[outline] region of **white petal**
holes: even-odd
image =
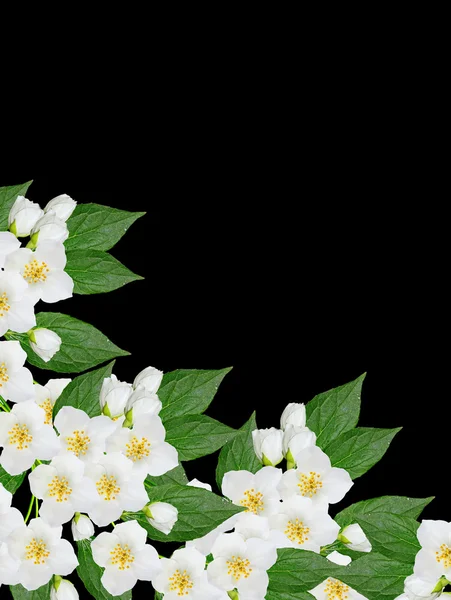
[[[243,498],[245,491],[254,487],[255,478],[253,474],[245,470],[238,471],[230,471],[224,474],[222,484],[222,493],[236,504]]]
[[[123,508],[121,503],[117,500],[105,501],[101,500],[89,510],[88,515],[93,522],[100,527],[105,527],[115,520],[119,519],[124,509]]]
[[[217,558],[221,556],[227,558],[227,559],[234,555],[237,556],[243,556],[246,552],[246,543],[242,537],[237,533],[226,533],[218,537],[213,546],[212,551],[213,556]]]
[[[139,422],[134,425],[133,432],[138,438],[143,437],[147,437],[152,442],[160,442],[164,441],[166,435],[166,431],[159,416],[145,414],[139,420]]]
[[[92,418],[87,426],[87,435],[88,435],[97,442],[100,441],[99,438],[105,439],[115,431],[116,424],[113,420],[108,417],[102,415]]]
[[[18,509],[12,507],[6,512],[0,515],[0,541],[6,541],[6,538],[10,535],[13,530],[24,526],[24,520],[22,515]]]
[[[180,570],[182,571],[186,569],[193,579],[197,578],[204,572],[205,566],[205,556],[193,548],[183,548],[175,551],[172,556],[172,559],[176,561]]]
[[[333,468],[325,475],[323,482],[323,490],[327,497],[329,503],[336,503],[343,499],[343,498],[353,485],[353,483],[347,471],[340,468]]]
[[[19,569],[20,582],[27,590],[31,591],[35,590],[44,585],[50,580],[53,574],[52,570],[46,565],[38,565],[30,564],[32,561],[26,561],[26,563],[24,562]]]
[[[74,508],[71,502],[58,502],[53,498],[46,498],[42,503],[39,509],[39,515],[48,522],[48,524],[54,527],[66,523],[71,520],[75,512]]]
[[[255,597],[263,598],[267,590],[269,579],[267,572],[256,568],[254,568],[247,579],[241,578],[237,583],[237,588],[239,592],[240,598],[245,597],[245,595],[250,594]]]
[[[124,510],[133,512],[141,510],[149,501],[142,479],[135,477],[131,479],[122,487],[120,496],[122,505]]]
[[[34,253],[34,256],[38,262],[44,261],[53,269],[64,269],[66,265],[66,258],[65,249],[63,243],[57,242],[50,241],[41,243]]]
[[[59,544],[62,533],[62,526],[51,526],[41,518],[33,518],[29,523],[29,529],[33,531],[34,537],[38,537],[43,539],[45,543],[51,546],[54,546]]]
[[[301,451],[295,458],[297,464],[298,470],[302,472],[307,471],[313,471],[321,473],[330,469],[331,465],[329,457],[317,446],[311,446]]]
[[[41,293],[41,299],[47,303],[54,303],[72,297],[74,284],[72,279],[65,271],[57,270],[51,270],[48,274],[45,282],[42,286]]]
[[[17,418],[14,413],[10,412],[0,412],[0,445],[5,445],[9,443],[9,431],[18,423]]]
[[[62,575],[69,575],[79,564],[72,545],[66,539],[61,539],[58,543],[51,548],[51,555],[49,559],[53,572]]]
[[[22,367],[10,375],[9,381],[5,384],[5,397],[13,402],[22,403],[34,398],[33,379],[31,373],[26,367]]]
[[[43,409],[36,405],[34,401],[30,400],[29,401],[17,404],[13,407],[12,411],[16,416],[20,424],[25,424],[31,431],[33,435],[36,429],[43,425],[45,420],[45,413]],[[33,395],[34,393],[34,385],[33,387]]]
[[[234,530],[241,535],[246,540],[250,538],[255,538],[268,539],[270,527],[268,519],[251,513],[243,513]]]
[[[215,586],[221,589],[226,591],[233,590],[235,586],[235,581],[231,574],[230,576],[228,573],[227,559],[221,556],[215,559],[208,565],[207,569],[207,573],[209,581]]]
[[[31,491],[33,495],[40,499],[42,499],[48,496],[49,486],[52,480],[58,473],[57,469],[53,466],[40,464],[28,476]]]
[[[151,446],[150,455],[146,462],[148,466],[148,473],[153,476],[159,476],[164,474],[178,466],[178,452],[173,446],[165,442],[161,443],[156,443]]]
[[[30,469],[35,460],[35,454],[29,449],[17,450],[15,446],[8,446],[4,448],[0,458],[0,465],[11,475],[18,475],[27,470]]]
[[[119,539],[122,545],[128,545],[131,549],[133,553],[140,550],[145,546],[147,539],[147,533],[145,529],[139,525],[139,523],[135,520],[134,520],[119,524],[115,527],[114,532]]]
[[[141,550],[134,555],[135,559],[133,565],[133,569],[135,573],[140,580],[150,581],[154,578],[161,572],[161,568],[158,554],[154,547],[147,543]]]
[[[432,550],[435,552],[444,543],[448,543],[449,539],[448,538],[451,532],[451,524],[442,520],[423,520],[420,525],[417,532],[418,541],[423,548]]]
[[[54,424],[59,433],[64,436],[71,435],[76,430],[84,430],[88,425],[90,421],[89,416],[84,411],[68,406],[60,409],[55,418]]]
[[[83,477],[79,484],[73,487],[73,491],[71,495],[71,501],[76,512],[88,512],[98,503],[98,495],[96,487],[93,481],[87,477]]]
[[[29,262],[33,255],[33,252],[29,249],[23,248],[19,248],[13,252],[9,253],[6,257],[4,264],[5,271],[22,272],[24,268],[25,264]]]
[[[95,563],[102,567],[106,567],[111,558],[111,553],[116,545],[120,543],[119,538],[113,533],[102,532],[91,542],[91,547]]]
[[[50,392],[50,399],[53,405],[57,399],[58,399],[62,392],[72,380],[69,378],[58,378],[54,379],[50,379],[45,386]]]
[[[269,569],[277,561],[277,552],[271,543],[258,538],[251,538],[247,540],[247,546],[246,555],[253,565],[260,569],[265,570]]]
[[[255,487],[265,495],[278,495],[277,488],[281,480],[283,474],[282,470],[271,466],[266,466],[261,469],[256,473],[255,478]]]
[[[137,578],[132,569],[120,571],[118,568],[112,566],[108,566],[105,571],[101,579],[102,584],[109,593],[114,596],[118,596],[133,588],[137,581]]]
[[[22,300],[13,304],[8,312],[8,325],[11,330],[20,333],[24,333],[28,331],[36,325],[36,320],[34,310],[34,303],[28,296]]]
[[[351,557],[342,554],[336,551],[331,552],[326,558],[332,562],[339,565],[345,566],[349,564],[352,560]]]
[[[38,431],[34,432],[33,437],[32,448],[36,454],[36,458],[43,460],[50,460],[59,453],[60,444],[54,429],[49,425],[44,425]]]

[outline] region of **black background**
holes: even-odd
[[[441,292],[436,282],[448,276],[441,269],[441,250],[429,235],[437,217],[425,199],[420,205],[409,200],[412,184],[403,191],[393,166],[370,157],[344,156],[318,161],[313,157],[300,166],[284,154],[272,161],[260,160],[242,147],[238,157],[208,144],[200,153],[178,148],[167,162],[165,152],[151,164],[127,173],[113,164],[91,176],[81,168],[65,173],[49,168],[44,174],[31,170],[1,176],[0,185],[10,185],[34,179],[27,196],[43,206],[50,198],[65,192],[81,203],[94,202],[129,210],[147,212],[112,250],[113,255],[145,279],[106,295],[78,296],[58,304],[56,309],[92,323],[132,356],[118,359],[114,372],[122,380],[132,381],[136,373],[150,364],[167,372],[177,368],[211,368],[234,367],[221,386],[207,414],[236,428],[242,425],[256,408],[259,427],[278,426],[279,415],[288,402],[308,402],[314,395],[368,373],[363,387],[360,426],[402,427],[382,461],[357,481],[339,508],[378,495],[438,496],[425,511],[423,517],[450,520],[451,514],[443,482],[447,481],[449,448],[448,439],[449,406],[448,373]],[[213,484],[217,454],[186,465],[188,475]],[[25,510],[29,499],[22,489],[16,498]],[[46,374],[34,374],[41,384],[46,382]]]

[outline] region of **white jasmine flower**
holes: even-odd
[[[140,511],[149,501],[143,482],[143,477],[137,476],[133,469],[133,462],[120,453],[111,453],[101,457],[97,464],[87,463],[85,473],[96,485],[98,496],[98,502],[88,511],[88,515],[94,523],[100,527],[106,526],[120,517],[123,511]]]
[[[140,372],[135,378],[132,386],[136,389],[141,385],[151,394],[156,394],[161,384],[163,376],[163,372],[153,367],[149,366]]]
[[[50,591],[50,600],[78,600],[79,596],[77,591],[74,585],[68,580],[63,579],[57,576]]]
[[[34,398],[33,380],[31,372],[23,366],[26,359],[26,353],[21,347],[19,341],[0,341],[0,394],[7,400],[14,402],[23,402]]]
[[[78,203],[65,193],[54,198],[48,202],[44,209],[44,213],[48,213],[50,211],[54,211],[58,218],[65,222],[71,215],[75,209],[77,204]]]
[[[178,518],[178,511],[176,507],[166,502],[155,502],[144,507],[143,511],[148,522],[156,529],[167,535],[170,533]]]
[[[54,424],[59,434],[59,440],[61,445],[60,454],[72,454],[84,462],[98,462],[104,455],[105,451],[106,439],[116,430],[116,425],[112,420],[105,416],[89,417],[84,411],[69,406],[65,406],[59,410],[55,418]]]
[[[195,478],[194,478],[186,484],[188,486],[200,488],[205,489],[211,492],[212,491],[212,487],[210,484],[202,482]]]
[[[34,311],[34,303],[27,295],[28,285],[18,273],[8,274],[0,271],[0,336],[3,336],[8,329],[20,333],[25,333],[32,327],[36,325],[36,321]]]
[[[64,221],[57,217],[55,211],[50,210],[40,218],[31,230],[31,239],[28,247],[34,247],[46,241],[60,242],[62,243],[67,239],[69,234],[67,226]]]
[[[45,424],[49,425],[53,425],[53,408],[57,399],[58,399],[65,387],[71,382],[71,378],[58,378],[56,379],[50,379],[44,386],[35,383],[33,387],[34,389],[35,395],[34,399],[35,403],[45,411]]]
[[[366,552],[371,552],[372,546],[370,542],[361,527],[357,524],[351,524],[342,531],[338,537],[339,540],[345,544],[351,549],[355,551]]]
[[[266,593],[269,579],[266,571],[277,561],[277,551],[271,543],[257,538],[251,538],[245,541],[238,533],[227,533],[221,535],[216,541],[212,549],[214,560],[208,565],[207,572],[209,581],[218,588],[227,592],[237,589],[239,596],[249,594],[264,597]]]
[[[234,471],[229,471],[224,475],[222,483],[222,493],[237,505],[246,507],[247,511],[262,516],[267,516],[279,512],[280,500],[280,495],[278,489],[282,476],[282,470],[269,466],[267,466],[258,471],[255,475],[246,470]]]
[[[347,471],[343,469],[331,467],[330,459],[319,447],[313,446],[302,450],[295,458],[297,465],[297,469],[292,469],[284,473],[279,487],[281,495],[284,500],[294,495],[299,495],[311,498],[314,502],[333,503],[339,502],[352,487],[353,483]]]
[[[158,592],[163,593],[165,600],[178,600],[182,597],[188,600],[223,600],[224,596],[222,592],[211,585],[208,581],[205,569],[205,556],[193,548],[180,549],[175,551],[170,559],[164,558],[160,559],[161,571],[157,576],[152,579],[152,585]]]
[[[59,335],[53,331],[46,328],[36,328],[31,331],[28,334],[30,345],[33,350],[44,362],[49,362],[60,349],[62,341]]]
[[[17,527],[21,526],[24,522],[22,514],[15,508],[11,507],[12,499],[12,494],[4,488],[4,487],[0,482],[0,545],[1,547],[1,542],[6,541],[10,533]]]
[[[306,411],[304,403],[289,403],[284,410],[281,416],[281,429],[285,430],[287,426],[292,425],[300,427],[304,427],[306,424]]]
[[[61,539],[62,527],[51,527],[41,518],[31,519],[28,527],[24,525],[14,530],[8,538],[8,546],[11,556],[21,562],[18,571],[19,582],[28,590],[32,591],[46,584],[54,574],[63,575],[68,575],[77,567],[78,561],[71,544],[66,539]]]
[[[105,378],[103,382],[100,394],[100,405],[103,412],[106,416],[114,419],[123,415],[128,400],[133,390],[132,385],[125,382],[119,381],[113,373],[110,378]]]
[[[0,541],[0,588],[2,584],[11,585],[15,585],[19,583],[18,569],[20,565],[20,562],[11,556],[8,547],[6,543]]]
[[[254,450],[258,458],[264,465],[275,466],[280,463],[283,459],[282,443],[283,431],[275,428],[270,428],[268,429],[257,429],[252,431],[252,435]]]
[[[148,533],[135,521],[130,521],[116,526],[112,533],[101,533],[91,544],[94,561],[100,566],[105,568],[101,581],[106,590],[114,596],[120,595],[134,587],[138,580],[151,581],[160,571],[160,564],[157,552],[154,547],[146,543]]]
[[[438,580],[443,576],[451,581],[451,523],[440,520],[423,520],[417,532],[417,537],[422,548],[418,553],[415,560],[414,573],[417,577],[427,580]]]
[[[437,598],[441,595],[441,589],[444,587],[445,583],[442,584],[435,579],[429,578],[421,578],[414,574],[406,578],[404,585],[405,598],[409,600],[433,600]]]
[[[106,447],[108,452],[120,452],[133,461],[133,469],[144,478],[148,474],[155,476],[161,475],[178,466],[178,453],[174,447],[164,441],[166,432],[159,416],[143,415],[137,423],[130,429],[125,427],[117,428],[113,434],[108,438]]]
[[[59,443],[55,432],[51,426],[45,424],[45,412],[31,400],[13,406],[11,412],[0,413],[0,446],[3,446],[3,451],[0,457],[0,465],[11,475],[17,475],[30,468],[36,459],[49,460],[58,453]]]
[[[288,425],[285,430],[283,436],[283,452],[286,457],[294,462],[294,457],[302,450],[308,447],[316,445],[316,434],[307,427],[303,427],[291,425]]]
[[[83,514],[76,512],[74,517],[71,523],[71,528],[72,534],[74,541],[79,541],[90,538],[94,535],[95,531],[94,526],[92,522],[89,517]]]
[[[334,551],[329,554],[328,554],[326,558],[332,562],[339,565],[345,566],[351,563],[352,561],[351,557],[340,553],[336,551]]]
[[[279,514],[270,516],[269,520],[272,531],[272,540],[278,548],[299,548],[319,553],[321,547],[332,543],[336,540],[340,527],[327,513],[327,506],[322,504],[314,504],[311,499],[300,496],[294,496],[281,504]]]
[[[36,302],[40,299],[47,303],[54,303],[73,296],[73,280],[64,270],[66,263],[65,249],[62,243],[48,241],[41,244],[34,252],[27,248],[20,248],[6,257],[5,270],[11,272],[19,272],[27,282],[29,286],[27,294]]]
[[[147,414],[157,416],[161,410],[162,404],[157,395],[149,393],[142,385],[139,385],[128,398],[124,412],[127,418],[127,421],[130,425],[139,421],[142,415]]]
[[[56,456],[49,465],[42,464],[37,466],[28,476],[32,494],[43,501],[39,510],[40,516],[53,527],[66,523],[74,516],[75,512],[87,511],[92,508],[94,504],[98,502],[98,496],[96,488],[92,480],[84,476],[85,464],[73,455]]]
[[[8,219],[8,225],[11,232],[18,237],[25,237],[30,235],[31,230],[36,223],[44,213],[38,204],[30,201],[23,196],[18,196],[16,200],[11,208]]]
[[[350,587],[346,584],[334,578],[329,578],[317,586],[312,590],[308,591],[318,600],[341,600],[345,598],[348,600],[367,600],[364,596]]]
[[[20,248],[20,241],[16,237],[16,236],[9,232],[0,232],[0,268],[4,267],[5,260],[7,255],[11,253]]]

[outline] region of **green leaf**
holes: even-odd
[[[4,231],[8,230],[8,218],[10,210],[16,199],[20,195],[25,196],[28,189],[32,182],[32,180],[23,184],[12,186],[0,187],[0,231]]]
[[[189,482],[185,472],[184,467],[180,464],[170,471],[160,476],[147,476],[146,481],[146,487],[153,486],[157,486],[170,484],[177,483],[175,484],[185,485]]]
[[[235,437],[237,431],[205,415],[189,415],[172,419],[165,422],[166,434],[166,441],[177,449],[179,456],[179,460],[185,461],[192,460],[213,453]]]
[[[110,377],[115,361],[112,361],[107,365],[74,378],[66,387],[55,403],[53,411],[53,419],[62,407],[69,406],[82,410],[92,417],[101,415],[100,400],[100,392],[104,378]]]
[[[0,482],[5,488],[5,489],[14,494],[21,485],[27,473],[26,471],[18,475],[14,476],[8,474],[0,465]]]
[[[65,243],[66,250],[84,250],[93,249],[106,251],[112,248],[121,238],[132,224],[139,218],[146,214],[143,212],[130,212],[96,204],[79,204],[67,222],[69,232],[69,236]]]
[[[207,409],[214,397],[222,380],[231,369],[231,367],[219,370],[178,370],[167,373],[163,376],[163,381],[158,391],[158,395],[163,405],[160,415],[164,423],[167,419],[193,414],[199,414],[203,412]]]
[[[77,568],[78,575],[84,584],[88,592],[97,600],[131,600],[132,596],[131,590],[126,592],[120,596],[113,596],[108,593],[101,583],[101,579],[104,569],[97,565],[94,561],[92,555],[91,544],[89,540],[84,540],[77,542],[79,566]]]
[[[320,448],[324,449],[334,440],[342,434],[352,429],[357,425],[360,409],[360,399],[362,383],[365,377],[365,373],[354,381],[315,396],[306,406],[307,422],[307,426],[315,432],[317,436],[317,444]]]
[[[252,431],[257,428],[256,417],[254,412],[249,419],[240,429],[235,437],[222,448],[219,457],[216,472],[216,483],[221,490],[223,477],[226,472],[234,470],[246,470],[255,473],[262,468],[262,464],[257,457],[254,450],[252,436]]]
[[[325,452],[330,458],[332,466],[346,469],[352,479],[356,479],[365,473],[381,459],[387,450],[393,438],[402,428],[388,429],[364,428],[355,428],[341,435],[325,448]]]
[[[149,538],[159,541],[177,541],[181,542],[198,538],[205,535],[235,514],[242,512],[243,508],[235,505],[224,498],[204,489],[183,485],[173,484],[158,486],[148,485],[146,479],[145,483],[149,498],[149,502],[166,502],[178,508],[178,519],[170,533],[166,535],[152,527],[148,522],[143,513],[124,513],[121,517],[125,520],[131,520],[135,519],[147,530]]]
[[[423,499],[395,496],[383,496],[376,498],[359,502],[352,505],[343,510],[335,516],[335,519],[342,528],[355,522],[362,516],[364,517],[369,514],[382,513],[389,513],[417,519],[426,506],[435,498],[431,497]]]
[[[142,280],[143,277],[136,275],[111,255],[105,252],[96,250],[82,250],[80,251],[72,251],[67,253],[67,265],[65,270],[72,278],[74,282],[74,293],[81,294],[94,294],[110,292],[123,286],[133,281]]]
[[[44,312],[36,315],[37,326],[49,328],[60,336],[63,342],[60,349],[51,360],[46,363],[35,354],[28,342],[26,336],[22,336],[21,343],[28,356],[29,363],[39,368],[64,373],[79,373],[119,356],[125,356],[130,354],[119,348],[97,329],[91,325],[82,321],[61,313]]]
[[[10,590],[14,600],[49,600],[52,585],[51,580],[50,582],[34,591],[30,591],[26,590],[23,586],[19,584],[10,586]],[[3,592],[2,597],[3,599]]]

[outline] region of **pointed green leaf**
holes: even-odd
[[[355,522],[362,516],[378,513],[389,513],[417,519],[426,506],[435,498],[431,497],[422,499],[396,496],[384,496],[359,502],[352,505],[343,510],[334,517],[337,522],[342,528]]]
[[[10,589],[11,593],[14,600],[50,600],[50,596],[52,583],[50,582],[34,591],[28,591],[20,584],[12,586],[11,584]],[[3,597],[3,591],[2,593],[2,599]]]
[[[205,415],[189,415],[172,419],[165,422],[166,434],[166,441],[177,449],[179,456],[179,460],[185,461],[192,460],[213,453],[235,437],[237,431]]]
[[[355,428],[343,434],[337,438],[330,444],[324,450],[331,460],[332,466],[346,469],[352,479],[356,479],[365,473],[381,459],[387,450],[393,438],[402,428],[388,429],[366,428]]]
[[[317,444],[320,448],[324,449],[334,440],[342,434],[354,428],[357,424],[359,418],[361,389],[365,374],[363,374],[354,381],[315,396],[306,406],[307,422],[307,426],[315,432],[317,436]]]
[[[158,395],[163,405],[160,415],[164,423],[167,419],[193,414],[199,414],[203,412],[207,409],[214,397],[222,380],[231,369],[231,367],[219,370],[178,370],[171,372],[165,374],[161,385],[158,392]]]
[[[262,464],[255,454],[252,437],[252,431],[257,428],[256,418],[254,412],[249,419],[240,429],[235,437],[222,448],[218,459],[218,463],[216,473],[216,483],[221,490],[223,476],[226,472],[234,470],[246,470],[255,473],[262,468]]]
[[[27,473],[28,472],[24,472],[18,475],[14,476],[8,474],[0,465],[0,482],[5,488],[5,489],[14,494],[21,485]]]
[[[189,482],[185,472],[184,467],[180,464],[170,471],[160,476],[148,476],[146,479],[146,487],[153,486],[158,486],[177,483],[175,484],[185,485]]]
[[[94,294],[110,292],[123,286],[131,282],[144,279],[131,271],[111,255],[105,252],[96,250],[82,250],[80,251],[71,251],[67,252],[67,265],[65,270],[72,278],[74,282],[74,293],[81,294]]]
[[[105,251],[111,249],[121,238],[132,224],[139,218],[146,214],[143,212],[130,212],[96,204],[79,204],[67,222],[69,232],[69,236],[64,245],[68,251],[77,250],[85,250],[92,249]]]
[[[31,185],[32,181],[30,181],[23,184],[12,186],[0,187],[0,231],[4,231],[8,230],[8,218],[10,210],[16,199],[20,195],[25,196],[30,185]]]

